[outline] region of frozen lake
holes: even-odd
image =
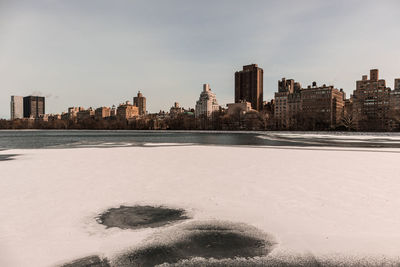
[[[400,243],[400,217],[399,178],[400,138],[399,134],[289,133],[251,133],[115,132],[15,131],[0,132],[1,147],[0,156],[0,266],[58,266],[76,259],[94,255],[108,259],[112,265],[122,253],[132,253],[124,259],[134,260],[143,247],[160,244],[166,248],[179,248],[178,252],[190,256],[191,261],[200,263],[208,252],[202,249],[201,254],[188,250],[187,237],[194,240],[193,233],[211,226],[230,233],[230,240],[244,240],[252,246],[262,241],[250,238],[265,236],[273,245],[264,257],[258,250],[253,256],[248,249],[236,266],[251,266],[278,259],[290,260],[310,257],[335,264],[339,261],[357,266],[358,259],[377,265],[398,260]],[[140,225],[148,219],[142,210],[156,210],[158,217],[149,219],[156,221],[151,227],[109,227],[99,222],[100,215],[113,223],[125,214],[107,214],[120,206],[137,208],[125,208],[142,212],[132,220]],[[165,214],[172,214],[178,219],[169,224],[159,223]],[[166,207],[161,212],[153,207]],[[222,250],[215,257],[226,254]],[[174,211],[186,211],[183,215]],[[217,263],[225,260],[216,258]]]
[[[58,130],[24,130],[16,131],[10,130],[0,131],[0,149],[5,148],[9,149],[16,148],[22,149],[41,148],[65,148],[88,147],[142,146],[151,143],[152,145],[179,144],[211,145],[228,146],[291,146],[348,147],[391,147],[400,148],[400,133],[324,132],[231,132],[209,131],[116,131]]]

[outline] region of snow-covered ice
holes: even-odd
[[[221,220],[244,223],[254,226],[274,236],[279,244],[272,253],[311,253],[315,255],[343,254],[354,255],[377,255],[398,256],[400,245],[400,149],[336,149],[314,148],[235,147],[182,145],[174,146],[17,150],[0,151],[0,154],[18,154],[14,160],[0,162],[0,266],[54,266],[77,258],[95,254],[109,257],[127,248],[139,245],[161,229],[122,230],[117,228],[106,228],[95,221],[96,216],[107,209],[121,205],[161,205],[186,209],[194,220]]]

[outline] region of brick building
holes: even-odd
[[[139,116],[139,109],[137,106],[131,105],[129,101],[125,101],[127,102],[124,104],[119,105],[117,109],[117,117],[121,119],[131,119],[135,117]]]
[[[301,108],[302,118],[304,121],[305,127],[311,130],[316,129],[324,129],[329,128],[333,129],[339,126],[343,115],[345,103],[345,92],[341,89],[339,90],[333,86],[327,86],[325,85],[318,87],[315,81],[313,85],[301,90]]]
[[[259,68],[257,64],[253,64],[249,65],[243,66],[243,70],[235,73],[235,103],[239,103],[243,101],[251,102],[252,109],[259,111],[261,111],[263,107],[263,69]]]
[[[111,114],[110,113],[111,109],[108,107],[100,107],[95,110],[95,117],[96,119],[100,119],[110,117]]]
[[[394,84],[394,88],[395,89],[390,92],[389,116],[390,122],[390,129],[396,130],[400,130],[400,79],[395,79]]]
[[[143,96],[141,92],[139,91],[136,97],[133,98],[133,105],[137,107],[138,107],[138,111],[140,116],[145,115],[146,115],[147,111],[146,110],[146,98],[144,97]]]
[[[95,114],[95,109],[94,111],[91,107],[87,109],[79,108],[79,110],[76,114],[77,120],[83,120],[93,118]]]
[[[250,111],[254,111],[251,107],[251,103],[249,102],[243,101],[239,103],[231,103],[227,104],[227,115],[230,116],[235,116],[235,115],[239,116],[246,113]]]
[[[391,89],[386,86],[386,81],[383,79],[379,79],[379,69],[372,69],[370,72],[370,80],[367,75],[362,75],[362,80],[356,81],[356,89],[353,93],[353,116],[355,120],[356,129],[364,131],[377,130],[387,130],[389,127],[389,113]]]
[[[394,84],[394,90],[391,91],[390,96],[390,111],[396,111],[400,112],[400,79],[395,79]]]
[[[178,115],[183,113],[184,112],[184,108],[180,106],[178,102],[175,102],[173,107],[170,108],[170,114],[171,118],[175,118],[179,116]]]
[[[288,129],[296,126],[298,122],[298,116],[301,111],[301,84],[291,79],[286,80],[284,77],[282,80],[278,82],[278,92],[275,93],[274,103],[275,103],[274,109],[275,123],[275,127],[282,129]]]

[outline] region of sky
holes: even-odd
[[[380,69],[380,77],[386,79],[388,87],[393,87],[393,80],[400,77],[400,1],[338,0],[333,1],[319,0],[279,0],[275,1],[261,0],[137,0],[33,0],[29,1],[9,0],[0,0],[0,118],[10,118],[10,95],[46,95],[46,113],[61,113],[71,106],[96,107],[117,105],[134,97],[139,89],[147,99],[147,108],[150,113],[168,109],[176,102],[185,107],[194,107],[202,89],[202,84],[209,83],[221,106],[234,101],[234,72],[242,69],[243,65],[255,63],[264,70],[264,100],[270,100],[277,89],[277,82],[283,77],[295,79],[305,87],[314,81],[344,89],[348,97],[355,88],[355,82],[374,68]]]

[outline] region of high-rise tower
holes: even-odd
[[[39,118],[40,116],[45,114],[45,97],[35,96],[28,96],[23,98],[23,101],[24,117],[27,118],[31,117],[35,118]]]
[[[195,112],[195,117],[197,117],[204,116],[209,117],[215,112],[219,110],[219,106],[217,101],[216,96],[211,90],[209,84],[203,84],[203,90],[200,95],[199,99],[196,103]]]
[[[23,97],[21,96],[11,96],[10,109],[10,119],[12,120],[16,119],[23,118]]]
[[[139,111],[139,115],[146,115],[146,99],[139,90],[137,95],[133,100],[134,106],[138,107]]]
[[[242,101],[246,101],[251,103],[252,108],[258,111],[262,111],[263,101],[263,69],[259,68],[257,64],[253,64],[249,65],[243,66],[243,70],[235,73],[235,103],[239,103]]]

